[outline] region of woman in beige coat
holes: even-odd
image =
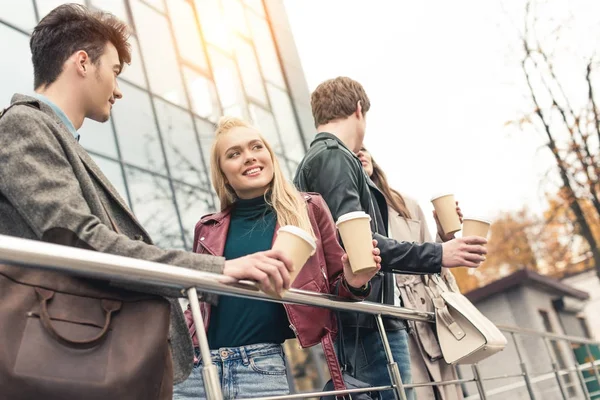
[[[399,241],[403,241],[423,243],[432,241],[422,209],[414,199],[402,195],[394,189],[390,188],[385,175],[366,149],[362,148],[357,155],[361,161],[364,169],[367,174],[383,193],[388,204],[389,224],[388,232],[390,237]],[[458,379],[455,368],[444,361],[434,330],[434,325],[428,323],[409,321],[409,347],[410,351],[412,379],[414,383],[420,383],[436,381],[445,381]],[[434,308],[430,297],[426,292],[423,277],[418,275],[404,275],[396,274],[396,305],[426,311],[433,312]],[[436,387],[420,387],[415,390],[417,400],[456,400],[463,399],[462,391],[459,385],[447,385]],[[434,212],[438,230],[437,242],[452,240],[455,235],[444,236],[437,217]],[[445,267],[442,271],[448,282],[458,290],[453,275]],[[457,211],[462,221],[462,215],[457,202]]]

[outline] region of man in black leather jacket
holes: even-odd
[[[477,267],[485,258],[486,250],[482,245],[486,243],[485,238],[470,237],[451,240],[443,244],[429,243],[420,244],[396,241],[387,237],[388,223],[387,206],[384,196],[366,174],[359,159],[355,154],[362,146],[366,125],[366,114],[370,107],[370,102],[362,86],[349,78],[341,77],[321,83],[311,96],[311,104],[318,133],[298,168],[294,180],[295,185],[302,191],[316,192],[322,195],[328,205],[335,220],[348,212],[363,211],[371,215],[371,229],[381,251],[383,273],[379,273],[371,282],[372,288],[367,300],[394,305],[394,279],[390,273],[417,274],[439,273],[442,267],[456,267],[460,266]],[[361,336],[377,334],[375,317],[364,314],[344,313],[342,317],[345,336],[351,338],[355,330],[348,327],[362,327]],[[405,330],[404,320],[384,318],[384,326],[389,332]],[[385,382],[374,381],[367,376],[361,378],[371,384],[388,384],[385,362],[376,369],[383,368]],[[402,362],[398,362],[404,383],[410,380],[410,368],[402,368]],[[361,364],[372,364],[371,359],[361,363],[359,359],[356,368],[360,378]]]

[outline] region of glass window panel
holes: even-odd
[[[168,0],[169,11],[180,54],[184,59],[200,67],[205,70],[207,69],[207,61],[201,41],[194,13],[193,6],[188,2],[184,0]]]
[[[92,0],[91,4],[95,7],[102,10],[110,12],[121,20],[128,23],[131,21],[129,21],[124,0]]]
[[[285,140],[286,146],[285,150],[288,157],[297,161],[301,160],[304,154],[304,149],[302,143],[302,139],[295,117],[291,102],[287,93],[272,85],[267,84],[267,89],[271,101],[272,109],[276,119],[282,139]]]
[[[135,37],[130,37],[129,42],[131,45],[131,58],[132,60],[130,65],[125,64],[122,72],[120,75],[120,77],[138,85],[139,87],[147,88],[144,72],[142,66],[142,62],[141,55],[139,47],[139,43]]]
[[[219,1],[211,0],[195,0],[195,3],[204,39],[208,42],[218,47],[222,50],[229,53],[231,52],[231,34],[220,7]]]
[[[210,80],[187,67],[183,67],[183,72],[187,87],[191,100],[194,112],[203,117],[211,120],[216,121],[219,115],[219,106],[214,83]]]
[[[250,23],[255,45],[262,70],[265,79],[282,87],[286,87],[283,77],[274,42],[267,21],[253,13],[248,13],[248,19]]]
[[[201,158],[200,151],[194,130],[193,121],[189,112],[180,109],[156,98],[155,103],[163,140],[172,177],[193,185],[206,185],[208,184],[204,165]]]
[[[10,54],[10,57],[3,57],[1,62],[2,72],[0,75],[0,109],[8,106],[12,97],[15,92],[26,94],[32,93],[33,89],[33,70],[29,46],[29,37],[5,25],[0,24],[0,54],[6,55]]]
[[[286,160],[288,168],[290,173],[289,178],[292,182],[298,167],[299,163],[296,162],[288,159],[289,160]]]
[[[186,106],[184,92],[169,26],[166,18],[139,1],[135,0],[131,4],[141,48],[152,91],[164,98],[179,105]]]
[[[41,19],[45,16],[51,11],[60,5],[68,3],[75,3],[83,5],[85,4],[85,0],[74,0],[70,1],[54,0],[36,0],[37,7],[40,19]],[[23,0],[18,1],[23,3]]]
[[[0,16],[0,20],[3,20],[27,31],[31,32],[36,24],[35,14],[32,0],[23,1],[23,0],[18,1],[10,0],[0,0],[0,10],[3,10]],[[8,12],[4,10],[9,10]]]
[[[243,39],[238,37],[236,40],[236,54],[238,61],[238,65],[241,66],[240,70],[247,96],[251,97],[264,105],[268,105],[262,78],[257,60],[252,45]]]
[[[166,178],[151,174],[126,166],[125,169],[133,205],[134,212],[141,224],[149,233],[152,239],[159,247],[166,248],[175,248],[184,249],[184,244],[181,236],[181,232],[173,200],[173,196],[169,182]]]
[[[208,122],[199,118],[195,118],[196,123],[196,127],[198,131],[200,142],[201,148],[208,170],[208,174],[210,177],[210,167],[211,151],[214,140],[214,136],[215,128],[214,124]],[[210,185],[211,189],[212,191],[212,185]]]
[[[115,158],[118,158],[117,150],[113,132],[110,121],[104,123],[100,123],[89,119],[85,119],[83,125],[79,130],[80,136],[80,144],[87,150],[92,151]]]
[[[174,183],[179,211],[181,215],[185,239],[186,237],[186,244],[190,251],[193,247],[194,232],[196,224],[204,215],[216,211],[213,205],[213,201],[211,193],[198,188],[178,183]]]
[[[239,0],[222,0],[223,4],[223,9],[225,13],[225,17],[231,31],[235,31],[240,33],[248,37],[250,34],[246,20],[244,7]]]
[[[124,161],[145,168],[156,171],[164,171],[165,166],[149,95],[145,92],[123,81],[120,85],[124,97],[116,103],[112,110],[112,114],[117,133],[122,155]]]
[[[276,153],[283,154],[283,146],[280,137],[278,133],[276,124],[272,114],[256,105],[250,104],[249,108],[253,124],[257,127]]]
[[[92,158],[104,174],[108,180],[115,188],[118,192],[122,199],[128,199],[122,172],[121,166],[118,162],[111,160],[106,159],[102,157],[91,155]],[[126,204],[130,204],[129,201],[125,200]]]
[[[213,68],[214,78],[219,96],[220,101],[223,109],[227,109],[233,106],[245,106],[245,101],[241,87],[241,83],[238,74],[236,66],[232,59],[226,56],[214,49],[210,49],[209,53]]]
[[[244,3],[252,10],[264,17],[265,15],[265,11],[262,0],[244,0]]]

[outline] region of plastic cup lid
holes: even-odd
[[[371,221],[371,217],[366,213],[362,211],[357,211],[353,212],[347,213],[339,217],[336,223],[336,226],[344,222],[355,219],[362,218],[368,218],[370,222]]]
[[[463,216],[463,221],[470,220],[474,221],[483,222],[488,224],[491,225],[491,221],[489,219],[476,216],[465,216],[464,218]]]
[[[429,200],[432,201],[433,201],[439,198],[444,197],[450,195],[454,195],[454,193],[440,193],[435,195]]]
[[[285,225],[287,226],[280,227],[278,231],[279,232],[286,232],[294,235],[306,241],[313,249],[314,250],[316,250],[316,243],[309,233],[302,229],[298,227],[291,225]]]

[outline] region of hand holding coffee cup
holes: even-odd
[[[373,259],[376,264],[377,269],[372,269],[370,268],[361,272],[353,272],[348,255],[344,254],[342,258],[344,278],[349,286],[356,289],[364,287],[381,268],[381,264],[380,250],[377,246],[377,240],[372,239],[372,243],[373,247],[372,252]]]
[[[290,225],[286,225],[278,229],[276,238],[272,248],[280,251],[291,259],[292,263],[292,268],[290,272],[290,288],[307,260],[316,252],[316,244],[315,240],[309,233],[298,227]],[[281,296],[281,293],[270,293],[267,294]]]
[[[487,239],[487,237],[491,223],[489,220],[482,218],[469,216],[464,218],[462,233],[462,237],[478,237]]]
[[[478,268],[485,259],[485,254],[487,254],[487,249],[483,246],[488,243],[486,238],[479,236],[462,236],[464,237],[453,239],[442,244],[442,267],[450,268],[463,267]]]
[[[446,242],[455,238],[455,232],[451,232],[447,234],[445,234],[436,210],[434,208],[433,215],[436,223],[437,229],[437,233],[443,242]],[[456,201],[456,212],[459,218],[460,225],[463,223],[463,216],[462,211],[459,205],[458,201]]]
[[[368,272],[372,272],[377,270],[377,264],[373,256],[373,249],[372,234],[370,224],[371,219],[369,215],[361,211],[356,211],[345,214],[339,217],[336,223],[343,243],[348,256],[351,269],[353,273]]]
[[[443,238],[453,234],[461,230],[461,224],[460,215],[457,211],[457,203],[453,194],[444,194],[442,195],[434,196],[431,200],[435,210],[436,220],[439,220],[442,230],[443,235],[439,235]]]

